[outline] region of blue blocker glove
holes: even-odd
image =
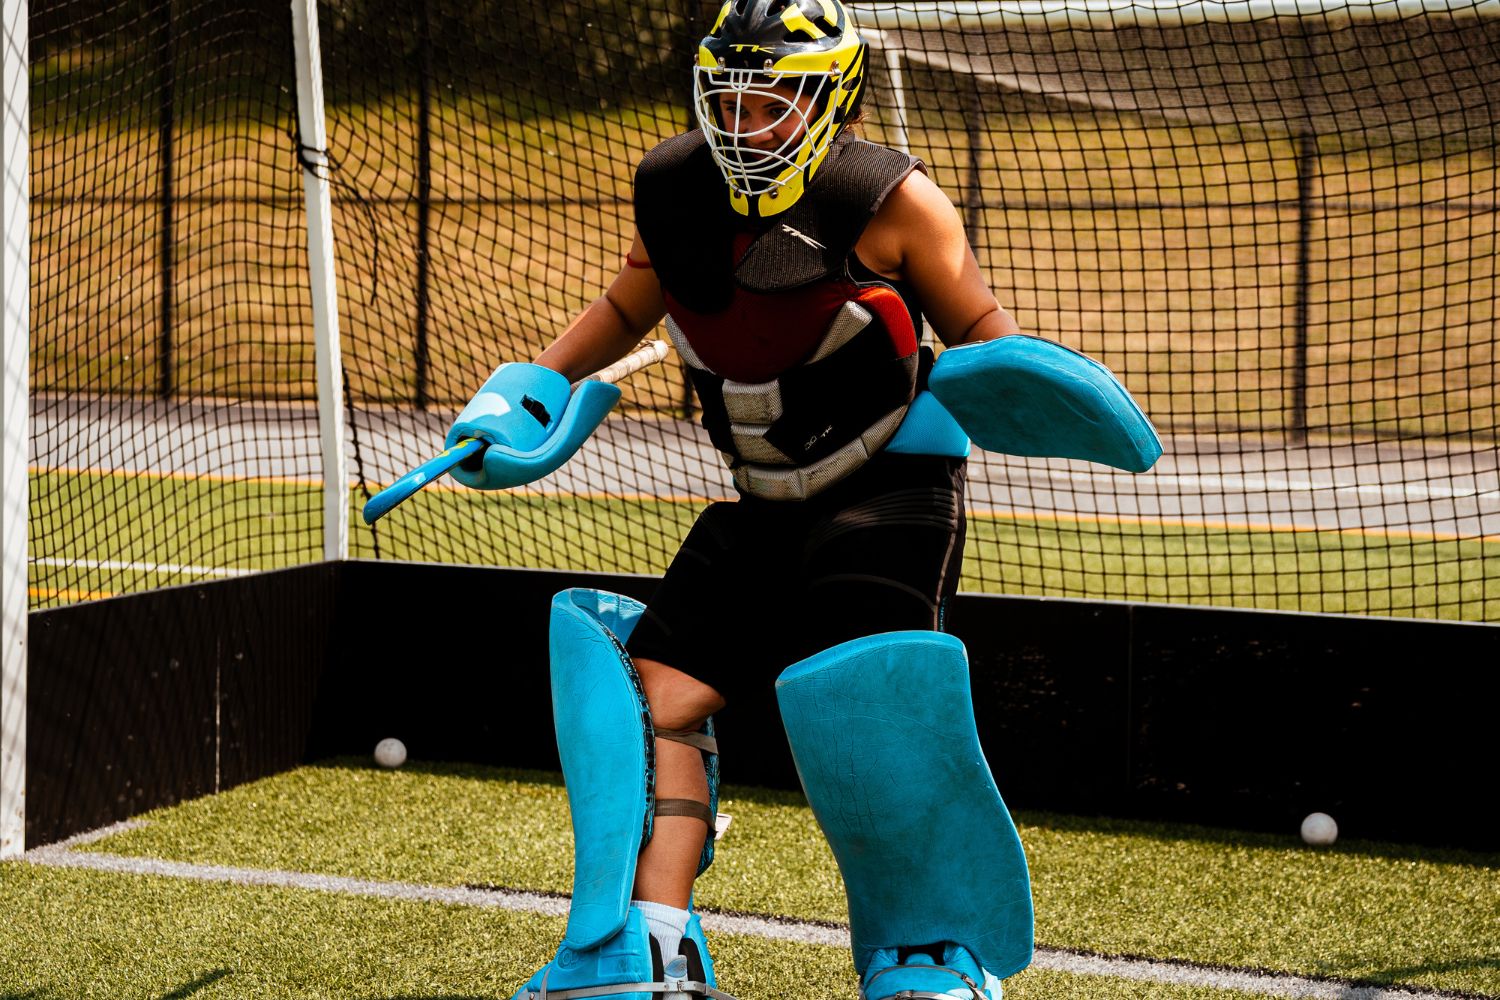
[[[1034,336],[1014,335],[943,351],[930,374],[929,390],[975,443],[986,450],[1020,456],[1073,458],[1099,463],[1132,472],[1149,470],[1163,451],[1154,427],[1127,391],[1105,366],[1064,346]]]
[[[542,366],[526,363],[506,363],[499,366],[455,420],[444,442],[449,449],[464,438],[475,438],[487,443],[481,455],[450,470],[453,478],[471,488],[491,490],[510,488],[534,482],[552,473],[570,459],[604,419],[621,396],[620,388],[600,381],[583,381],[574,389],[565,376]]]

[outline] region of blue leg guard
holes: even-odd
[[[664,963],[646,927],[641,911],[630,907],[622,930],[595,948],[581,950],[571,949],[565,940],[554,960],[534,974],[530,981],[512,996],[512,1000],[570,1000],[587,997],[611,1000],[689,1000],[693,998],[735,999],[717,990],[717,982],[698,915],[694,914],[688,922],[679,955]],[[633,986],[642,988],[634,992],[626,991]]]
[[[844,643],[787,668],[777,682],[778,701],[804,790],[841,868],[848,896],[855,967],[861,978],[861,1000],[928,997],[999,1000],[1000,980],[1028,966],[1033,949],[1033,917],[1029,877],[1020,841],[980,748],[974,724],[966,656],[960,640],[939,632],[911,632],[881,634]]]
[[[552,607],[550,641],[554,719],[574,830],[575,875],[567,929],[556,957],[533,976],[511,1000],[569,1000],[583,997],[646,1000],[656,997],[720,997],[697,915],[691,917],[680,956],[660,956],[640,911],[629,905],[639,852],[650,839],[658,804],[654,792],[655,739],[677,739],[704,750],[710,792],[709,827],[699,873],[712,861],[712,816],[717,804],[717,759],[711,723],[702,734],[668,734],[655,731],[639,677],[623,647],[644,606],[628,598],[592,590],[574,589],[556,595]]]

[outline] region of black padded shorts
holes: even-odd
[[[806,501],[766,501],[751,497],[711,504],[698,518],[632,633],[626,648],[633,657],[658,661],[695,677],[731,699],[748,685],[769,686],[784,667],[843,641],[888,631],[942,628],[946,602],[957,589],[965,532],[964,505],[965,459],[881,453],[836,485]]]

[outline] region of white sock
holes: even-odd
[[[649,931],[660,947],[664,966],[678,955],[682,938],[691,915],[690,911],[659,903],[639,900],[633,900],[631,905],[639,909],[645,917]]]

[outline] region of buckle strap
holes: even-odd
[[[689,745],[705,753],[714,754],[718,753],[716,738],[698,730],[684,730],[664,729],[659,727],[654,729],[654,735],[658,738]]]
[[[960,979],[972,992],[973,1000],[989,1000],[981,988],[972,978],[957,970],[944,966],[924,964],[892,965],[875,973],[860,989],[860,1000],[868,1000],[868,990],[870,985],[881,976],[889,972],[916,969],[947,972]],[[952,1000],[952,993],[939,993],[915,990],[902,990],[881,1000]]]
[[[667,983],[660,982],[614,984],[592,987],[580,987],[561,990],[548,990],[544,982],[540,990],[528,990],[521,1000],[580,1000],[584,998],[634,993],[685,993],[691,996],[721,1000],[737,1000],[733,997],[701,982],[684,980]]]

